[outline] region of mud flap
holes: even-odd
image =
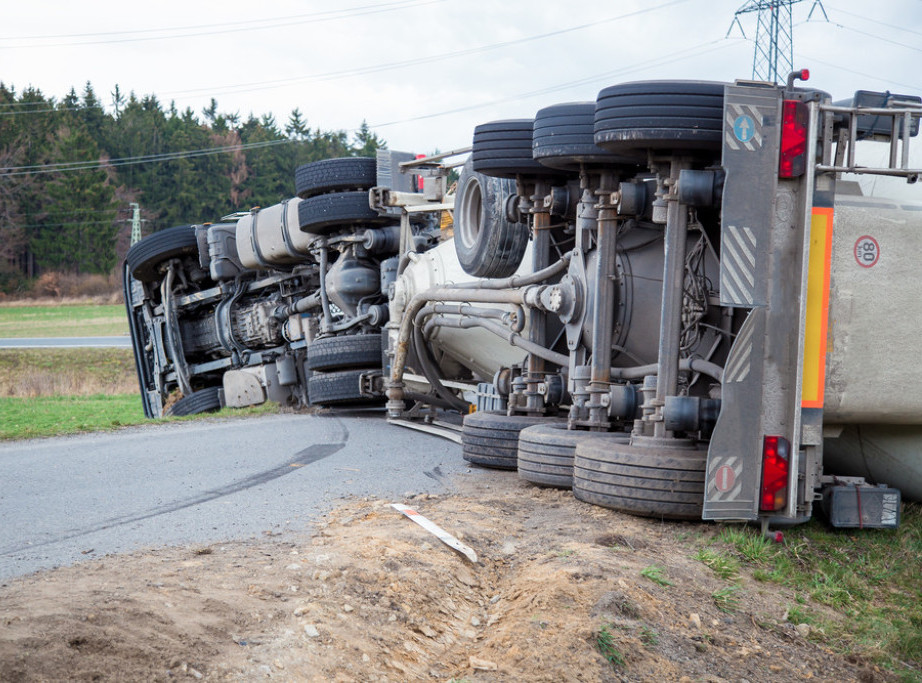
[[[724,372],[721,410],[709,446],[703,518],[717,520],[753,520],[759,518],[763,442],[766,436],[782,437],[790,446],[787,497],[782,509],[771,511],[771,517],[797,517],[800,462],[804,336],[807,293],[807,277],[814,171],[811,163],[801,178],[778,179],[782,89],[757,85],[735,85],[726,87],[723,159],[726,181],[723,197],[721,232],[721,305],[751,309],[732,346]],[[814,108],[807,140],[816,138],[816,114]]]

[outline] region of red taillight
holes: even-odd
[[[806,168],[807,144],[808,110],[805,103],[794,100],[784,100],[782,110],[782,123],[780,151],[779,177],[786,178],[798,177],[804,174]]]
[[[771,512],[778,511],[784,508],[787,502],[789,470],[789,457],[790,445],[786,438],[775,436],[765,436],[763,444],[763,463],[760,510],[764,512]]]
[[[417,179],[417,188],[418,192],[424,192],[424,177],[418,174]],[[427,156],[424,154],[416,154],[415,157],[417,160],[425,158]]]

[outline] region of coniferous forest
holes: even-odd
[[[33,87],[18,92],[0,82],[0,292],[17,290],[43,272],[112,274],[129,246],[132,202],[140,204],[143,235],[174,225],[214,221],[232,212],[270,205],[293,195],[293,170],[300,164],[331,157],[372,155],[385,144],[364,123],[357,133],[311,129],[302,111],[294,109],[284,123],[269,115],[221,113],[215,100],[201,113],[162,104],[153,94],[140,97],[117,88],[103,102],[88,82],[80,95],[73,89],[62,99],[49,98]]]

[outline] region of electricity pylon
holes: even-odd
[[[735,25],[745,34],[739,16],[746,14],[758,12],[752,75],[752,79],[773,82],[784,81],[793,68],[793,38],[792,5],[804,0],[749,0],[736,11],[728,35]],[[829,21],[821,0],[814,0],[808,19],[812,17],[814,10],[818,7]]]

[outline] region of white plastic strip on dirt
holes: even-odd
[[[413,422],[409,420],[397,419],[390,418],[387,423],[397,425],[435,435],[460,444],[462,443],[461,435],[460,431],[434,424]]]
[[[395,503],[390,506],[400,512],[430,533],[434,535],[445,544],[467,557],[472,563],[476,563],[478,559],[474,550],[460,541],[456,538],[409,506]]]

